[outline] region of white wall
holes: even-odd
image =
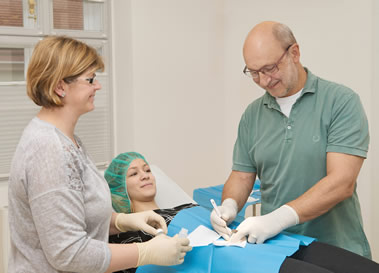
[[[153,162],[159,166],[175,180],[180,182],[184,189],[192,196],[192,189],[208,185],[216,185],[224,182],[228,171],[225,167],[224,159],[226,158],[224,148],[225,141],[224,124],[225,115],[223,79],[223,27],[222,6],[218,0],[210,1],[171,1],[132,1],[127,3],[123,1],[116,2],[114,9],[120,20],[114,32],[116,65],[131,66],[132,83],[124,81],[129,77],[124,69],[116,69],[116,90],[117,116],[131,116],[125,112],[133,109],[131,123],[121,118],[116,123],[117,135],[127,136],[132,142],[125,145],[126,140],[122,136],[118,136],[116,149],[117,153],[133,149],[144,154],[149,162]],[[130,40],[123,41],[128,47],[131,43],[132,54],[128,53],[124,56],[125,48],[122,44],[116,44],[119,35],[124,36],[130,32]],[[124,97],[130,92],[129,101],[118,98],[119,94]],[[130,9],[126,14],[118,5]],[[121,30],[128,26],[131,30]]]
[[[232,151],[240,116],[250,102],[262,95],[263,91],[242,75],[243,62],[241,48],[246,35],[253,25],[263,20],[275,20],[283,22],[291,27],[300,45],[302,63],[318,76],[347,85],[359,93],[369,118],[371,134],[371,150],[358,179],[358,192],[360,197],[365,227],[376,260],[379,261],[379,239],[375,232],[379,227],[377,214],[379,189],[375,182],[375,158],[378,159],[378,127],[375,118],[379,113],[374,103],[379,98],[374,87],[379,87],[379,83],[376,79],[379,61],[377,28],[379,21],[375,19],[373,11],[379,14],[375,0],[338,0],[304,1],[300,0],[284,1],[268,0],[264,1],[250,0],[186,0],[132,0],[113,2],[114,33],[115,111],[117,118],[115,126],[116,143],[115,148],[117,153],[132,150],[145,154],[148,160],[158,165],[192,196],[192,189],[224,183],[230,170]],[[374,54],[374,40],[376,45]]]

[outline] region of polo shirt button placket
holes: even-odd
[[[293,133],[293,129],[292,120],[290,119],[288,119],[286,126],[286,134],[285,138],[286,142],[292,142]]]

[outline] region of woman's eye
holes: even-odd
[[[151,172],[151,170],[149,169],[147,169],[146,172]]]

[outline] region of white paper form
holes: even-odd
[[[206,246],[212,243],[217,246],[232,246],[245,247],[246,245],[246,240],[244,241],[232,244],[228,241],[226,241],[223,239],[218,240],[221,236],[216,232],[202,225],[199,225],[196,229],[189,234],[187,238],[190,240],[190,246],[194,247],[205,246]]]
[[[190,246],[195,247],[208,245],[220,238],[220,235],[214,231],[209,229],[203,225],[199,225],[196,229],[189,234],[187,238],[190,240]]]

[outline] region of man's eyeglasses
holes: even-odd
[[[256,80],[259,78],[259,73],[262,73],[268,76],[272,76],[274,74],[278,71],[279,71],[279,67],[278,66],[281,61],[290,48],[293,44],[292,44],[288,46],[282,55],[279,59],[275,64],[267,65],[258,70],[251,70],[247,68],[247,66],[244,67],[243,73],[247,76],[252,78]]]

